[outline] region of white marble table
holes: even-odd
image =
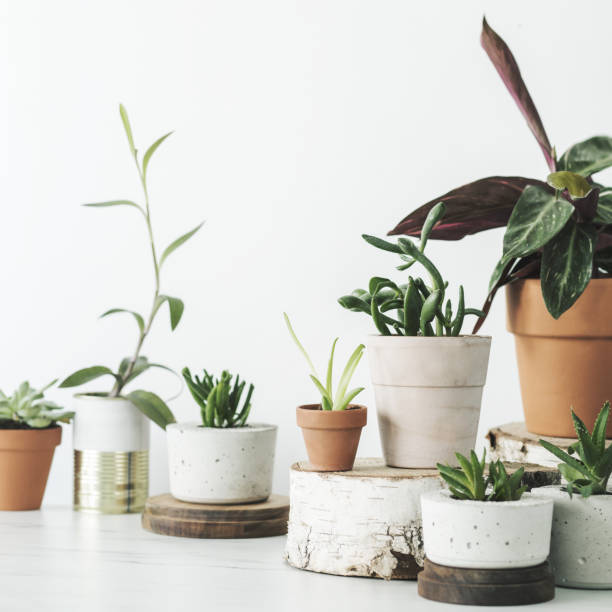
[[[140,516],[99,516],[74,513],[69,508],[47,507],[41,511],[16,513],[0,512],[0,608],[1,612],[37,611],[79,612],[160,611],[185,612],[249,611],[286,612],[368,611],[466,609],[427,601],[418,598],[415,582],[385,582],[381,580],[321,575],[289,568],[282,560],[285,537],[250,540],[196,540],[159,536],[140,529]],[[556,599],[537,608],[565,611],[612,611],[612,591],[585,591],[557,589]]]

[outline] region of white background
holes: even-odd
[[[363,243],[360,233],[384,234],[416,206],[463,183],[491,174],[546,176],[543,156],[478,42],[483,11],[514,51],[551,139],[559,151],[593,134],[610,132],[609,26],[612,8],[607,2],[541,2],[280,0],[32,2],[26,0],[0,3],[0,236],[0,388],[8,392],[26,377],[36,386],[94,363],[114,366],[134,348],[136,327],[129,318],[96,319],[110,306],[147,310],[152,294],[152,267],[142,219],[131,209],[85,210],[80,203],[109,199],[141,197],[117,111],[119,101],[127,106],[141,151],[165,131],[176,130],[150,165],[150,192],[156,237],[161,247],[205,219],[203,231],[169,260],[162,278],[163,292],[185,299],[185,318],[172,334],[163,310],[144,349],[146,356],[175,368],[233,369],[256,384],[252,419],[280,424],[275,490],[287,491],[289,464],[305,455],[294,407],[318,399],[305,364],[285,332],[281,313],[288,310],[299,335],[323,370],[332,337],[340,336],[340,362],[374,328],[367,317],[342,310],[335,300],[375,275],[394,275],[395,258]],[[483,330],[494,337],[479,436],[494,424],[522,419],[513,343],[504,326],[505,306],[500,296]],[[470,306],[480,306],[502,243],[498,229],[457,243],[430,242],[429,251],[454,289],[463,282]],[[70,429],[54,460],[45,502],[69,504],[72,487]],[[360,455],[381,455],[366,358],[353,382],[368,387],[359,399],[373,410],[361,441]],[[151,492],[168,489],[164,434],[152,426]],[[168,396],[177,382],[156,370],[139,384]],[[198,419],[196,407],[186,392],[171,405],[179,419]],[[70,407],[72,392],[54,389],[50,396]],[[110,382],[103,379],[90,389],[108,390]]]

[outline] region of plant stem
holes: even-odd
[[[145,202],[145,219],[150,243],[155,275],[155,289],[153,301],[150,313],[146,323],[139,335],[135,350],[121,381],[117,380],[111,392],[110,397],[118,397],[133,371],[143,345],[144,341],[150,330],[158,308],[158,299],[160,291],[160,272],[157,254],[155,245],[151,221],[148,190],[146,183],[146,179],[137,158],[137,154],[135,151],[134,159],[140,179],[144,194]]]

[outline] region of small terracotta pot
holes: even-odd
[[[56,446],[60,444],[62,432],[61,427],[57,426],[49,429],[0,429],[0,510],[14,511],[40,509],[54,452]]]
[[[515,335],[515,340],[523,406],[528,431],[540,435],[560,437],[576,437],[570,414],[570,406],[590,429],[604,401],[612,399],[612,318],[610,314],[612,307],[612,279],[593,279],[573,306],[556,320],[548,313],[542,295],[539,279],[526,279],[508,285],[506,289],[507,313],[507,329]],[[612,420],[608,426],[607,435],[612,438]]]
[[[301,427],[310,464],[316,471],[347,471],[352,469],[355,459],[362,429],[367,424],[367,407],[359,405],[351,405],[345,410],[330,411],[322,410],[320,404],[298,406],[296,413],[297,417],[297,424]]]

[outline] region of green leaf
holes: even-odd
[[[420,247],[421,252],[423,252],[430,234],[437,222],[444,216],[446,209],[444,202],[441,201],[431,208],[426,218],[421,231],[420,238],[421,242]]]
[[[157,299],[157,304],[155,310],[156,312],[164,302],[167,302],[169,306],[171,329],[174,331],[181,319],[184,309],[184,303],[178,298],[165,295],[159,295]]]
[[[170,136],[174,132],[169,132],[161,137],[152,144],[147,150],[144,155],[142,164],[143,168],[143,176],[146,177],[147,170],[149,162],[153,154],[166,138]]]
[[[584,176],[589,176],[606,168],[612,166],[612,138],[605,136],[596,136],[576,144],[571,147],[565,152],[559,161],[559,168],[580,174]]]
[[[345,367],[340,379],[333,404],[333,409],[338,409],[343,403],[345,399],[348,386],[353,375],[362,357],[365,346],[361,344],[356,347],[356,348],[351,355]]]
[[[605,225],[612,224],[612,188],[603,188],[600,192],[595,218],[592,220],[596,223]]]
[[[308,354],[303,346],[297,337],[294,331],[288,316],[284,311],[283,315],[286,325],[291,336],[294,342],[306,360],[308,364],[313,375],[318,378],[317,372]]]
[[[539,443],[543,447],[557,457],[567,465],[589,479],[593,476],[586,467],[579,461],[567,453],[545,440],[540,439]]]
[[[549,174],[547,178],[547,183],[554,188],[562,191],[567,189],[571,196],[582,198],[588,194],[591,190],[592,186],[582,175],[567,171],[560,171]]]
[[[115,308],[107,311],[101,315],[100,314],[100,318],[106,317],[111,314],[120,313],[127,313],[132,315],[136,321],[138,326],[141,333],[144,331],[144,327],[145,325],[143,317],[138,313],[134,311],[119,308]]]
[[[333,384],[332,380],[333,376],[333,367],[335,348],[339,338],[335,338],[332,345],[330,356],[328,363],[327,373],[326,378],[326,389],[329,397],[331,398],[333,393]]]
[[[133,136],[127,112],[123,104],[120,104],[119,109],[121,118],[123,125],[128,141],[130,149],[132,155],[136,156],[136,151],[134,143]]]
[[[563,198],[559,198],[538,186],[528,185],[523,191],[513,210],[508,222],[506,232],[504,236],[503,258],[506,262],[510,259],[516,257],[523,257],[536,251],[546,244],[564,227],[574,210],[573,205]]]
[[[379,238],[369,235],[363,234],[362,238],[371,245],[377,248],[394,253],[400,254],[403,252],[398,245],[389,242]]]
[[[338,303],[344,308],[356,312],[362,312],[370,314],[370,305],[365,301],[359,297],[352,295],[346,295],[338,299]]]
[[[594,443],[600,454],[604,452],[605,448],[607,423],[610,411],[610,402],[606,401],[604,404],[597,417],[593,429],[592,438]]]
[[[596,237],[595,229],[591,225],[579,224],[570,219],[564,229],[551,241],[544,247],[541,266],[541,280],[542,292],[548,311],[556,319],[573,305],[583,292],[591,279],[593,263],[593,254]]]
[[[418,334],[420,323],[420,315],[423,302],[419,292],[415,285],[412,277],[410,276],[408,286],[405,292],[403,305],[404,311],[404,324],[405,334],[408,336],[415,336]]]
[[[105,375],[110,375],[117,378],[114,372],[107,367],[103,366],[92,366],[94,367],[85,368],[77,371],[67,377],[64,381],[60,383],[59,387],[63,388],[79,386]]]
[[[159,264],[161,268],[161,266],[170,254],[192,237],[199,229],[203,226],[204,222],[202,222],[192,230],[181,236],[171,243],[163,252],[160,259]]]
[[[135,406],[146,416],[164,430],[168,424],[176,422],[174,415],[162,399],[152,392],[141,390],[136,390],[127,395],[127,399]]]
[[[578,417],[572,409],[571,414],[575,430],[580,443],[581,455],[584,463],[590,471],[597,461],[599,454],[594,444],[590,434],[582,420]]]
[[[401,293],[399,289],[395,283],[389,279],[382,277],[372,277],[369,282],[369,293],[373,296],[381,290],[385,288],[388,288],[394,291],[396,295]]]
[[[82,206],[89,207],[93,207],[98,208],[118,206],[128,206],[133,207],[137,209],[144,215],[146,214],[140,205],[132,201],[128,200],[115,200],[113,201],[108,201],[93,203],[86,203]]]

